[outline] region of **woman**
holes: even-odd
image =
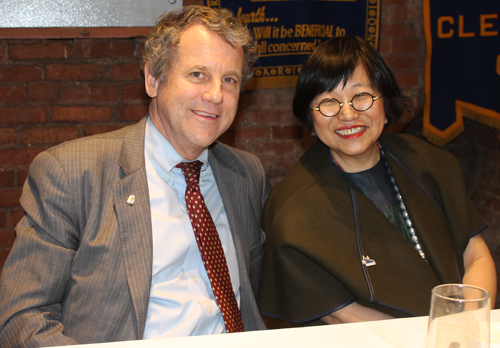
[[[262,314],[296,323],[307,323],[320,319],[325,323],[352,322],[429,314],[431,288],[442,283],[465,283],[489,289],[495,304],[496,278],[493,260],[480,234],[487,228],[468,198],[462,174],[458,163],[453,156],[409,135],[382,133],[384,126],[399,119],[406,107],[406,99],[402,94],[392,73],[376,50],[358,37],[340,37],[329,40],[318,47],[306,61],[300,74],[293,103],[294,114],[318,139],[274,189],[265,210],[264,229],[267,235],[267,255],[259,295]]]

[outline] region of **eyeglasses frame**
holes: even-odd
[[[366,92],[361,92],[356,94],[352,97],[351,101],[346,101],[340,102],[338,99],[334,98],[326,98],[320,101],[316,107],[312,108],[310,107],[311,110],[319,111],[324,117],[334,117],[338,115],[342,109],[343,105],[347,103],[355,110],[359,112],[361,112],[369,110],[373,105],[375,101],[383,97],[382,95],[378,96],[375,96],[370,93]],[[340,106],[339,110],[336,114],[332,115],[326,115],[322,112],[320,110],[320,106],[323,102],[328,101],[332,101],[330,100],[334,100],[338,102]],[[353,100],[358,96],[362,95],[363,94],[367,94],[371,96],[372,98],[372,103],[368,108],[364,109],[358,109],[353,106]]]

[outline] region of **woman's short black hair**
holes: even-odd
[[[362,65],[365,69],[371,84],[383,97],[385,115],[389,124],[400,119],[407,108],[408,98],[403,95],[392,72],[386,64],[380,54],[366,41],[356,36],[337,37],[320,44],[307,59],[302,68],[298,80],[293,101],[293,113],[309,131],[314,130],[310,107],[313,100],[320,94],[334,90],[341,83],[346,84],[353,74],[358,65]]]

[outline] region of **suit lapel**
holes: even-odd
[[[123,141],[122,150],[119,161],[123,176],[114,189],[115,201],[115,209],[119,228],[125,269],[134,309],[136,314],[138,339],[142,339],[146,322],[152,273],[152,230],[149,195],[144,158],[144,142],[145,118],[129,131]]]
[[[248,199],[248,185],[246,185],[245,178],[238,172],[239,164],[233,155],[222,150],[217,143],[210,147],[209,154],[209,162],[213,169],[215,179],[222,198],[231,230],[237,256],[239,272],[240,274],[246,274],[247,265],[249,260],[246,258],[249,254],[248,247],[241,236],[245,235],[239,231],[243,226],[249,226],[251,217],[249,215],[250,210]]]
[[[236,253],[240,283],[240,309],[245,328],[261,329],[265,328],[258,311],[254,296],[259,283],[260,266],[262,262],[264,235],[261,231],[260,222],[262,203],[262,193],[249,176],[252,172],[251,168],[246,166],[243,160],[239,161],[239,155],[224,145],[216,142],[209,147],[209,162],[212,168],[226,212],[232,235]]]

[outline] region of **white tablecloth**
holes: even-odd
[[[369,348],[423,348],[427,331],[428,317],[411,318],[348,324],[327,325],[312,327],[261,331],[209,336],[200,336],[139,341],[118,342],[101,344],[83,345],[78,347],[87,348],[189,348],[277,348],[283,347],[290,348],[336,347]],[[493,310],[491,314],[491,322],[500,322],[500,310]]]

